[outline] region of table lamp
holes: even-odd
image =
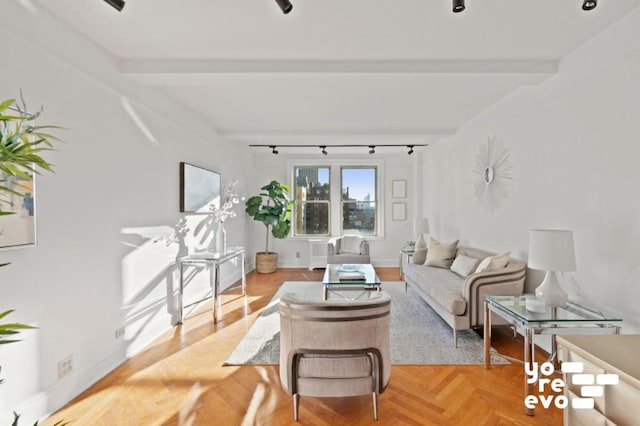
[[[429,223],[427,218],[423,218],[421,219],[414,219],[413,225],[414,229],[414,234],[417,234],[418,236],[415,247],[416,250],[422,248],[428,248],[425,240],[423,234],[429,232]]]
[[[529,259],[528,264],[529,268],[547,271],[543,281],[535,290],[536,297],[542,300],[549,306],[554,307],[558,307],[566,304],[568,297],[567,293],[562,289],[558,279],[558,272],[568,272],[576,270],[574,244],[572,231],[564,230],[531,230],[529,238]]]

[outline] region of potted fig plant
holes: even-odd
[[[249,198],[245,204],[247,214],[255,220],[263,223],[266,228],[266,237],[265,252],[256,252],[256,273],[271,273],[276,271],[277,267],[277,253],[273,252],[269,252],[269,230],[274,238],[283,239],[289,234],[291,227],[291,214],[294,201],[289,199],[290,188],[286,185],[273,180],[267,185],[261,188],[262,192],[258,195]]]

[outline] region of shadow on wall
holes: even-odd
[[[122,244],[129,249],[121,260],[122,310],[122,322],[128,355],[135,353],[152,341],[163,330],[177,322],[177,308],[179,285],[178,259],[188,254],[191,246],[208,244],[212,240],[207,218],[198,217],[181,217],[174,226],[158,226],[127,228],[121,230]],[[190,267],[185,276],[185,304],[189,304],[191,300],[199,300],[209,295],[211,291],[207,274],[199,274],[205,267]],[[201,229],[200,235],[191,234],[194,221]]]

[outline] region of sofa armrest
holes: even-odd
[[[362,240],[362,242],[360,244],[360,254],[363,255],[369,255],[370,253],[369,241],[367,240]]]
[[[331,256],[339,254],[340,246],[340,241],[341,241],[340,237],[334,237],[328,241],[328,253],[327,251],[328,256]]]
[[[428,248],[421,248],[416,250],[415,249],[411,262],[413,264],[418,264],[422,265],[426,261],[427,249]]]
[[[510,259],[508,265],[504,268],[497,270],[485,271],[478,273],[473,273],[467,277],[464,284],[463,295],[467,303],[469,319],[472,326],[479,326],[483,324],[484,320],[483,316],[484,302],[485,295],[492,294],[508,295],[519,294],[523,293],[526,270],[526,264],[522,262]]]

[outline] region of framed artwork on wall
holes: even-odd
[[[31,180],[18,177],[9,177],[0,172],[0,181],[10,190],[16,192],[11,192],[7,191],[2,193],[0,199],[2,213],[0,216],[0,248],[12,248],[35,245],[36,241],[35,204],[35,178],[30,172]]]
[[[407,182],[408,181],[400,179],[402,180],[392,180],[392,198],[406,198],[407,194]]]
[[[404,202],[393,202],[392,205],[392,220],[395,221],[402,221],[406,220],[406,203]]]
[[[183,162],[180,162],[180,212],[193,213],[209,213],[211,204],[220,209],[220,199],[221,175],[217,172]]]

